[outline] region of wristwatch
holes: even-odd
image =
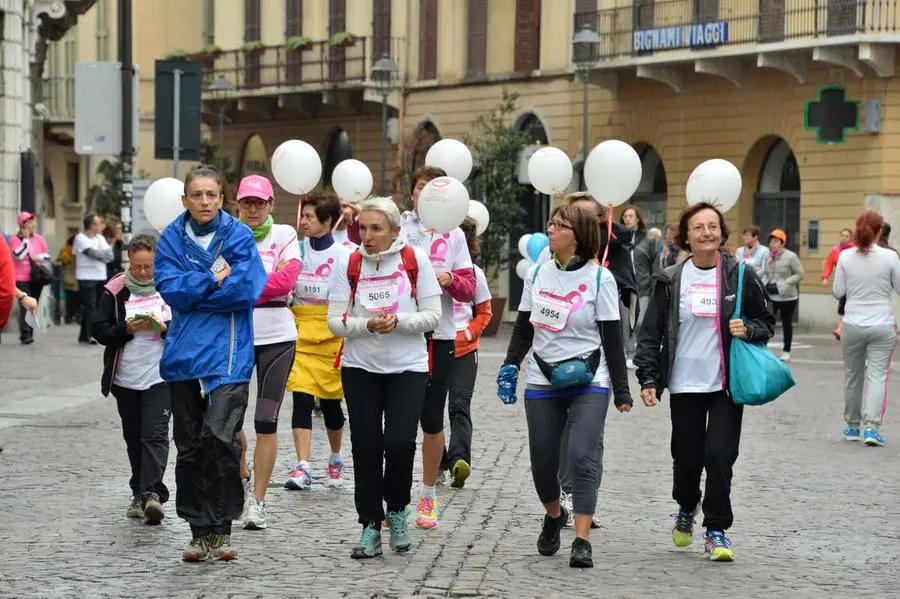
[[[17,295],[17,300],[20,304],[25,298],[29,297],[27,293],[23,292],[22,293],[21,295]],[[16,291],[20,291],[22,290],[18,290]]]

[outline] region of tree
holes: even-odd
[[[124,177],[124,170],[120,159],[104,160],[99,163],[96,170],[96,175],[100,178],[100,182],[91,187],[86,207],[88,212],[93,212],[103,217],[110,217],[117,222],[121,217],[121,212],[122,184]],[[145,171],[140,171],[135,178],[145,178],[150,175]]]
[[[470,190],[472,198],[483,202],[490,212],[490,225],[481,238],[481,257],[490,286],[495,289],[502,269],[512,267],[517,254],[510,249],[509,239],[515,239],[522,234],[525,211],[520,205],[519,198],[522,188],[518,180],[518,169],[520,153],[528,143],[528,137],[512,125],[512,119],[517,110],[516,102],[520,94],[503,89],[501,100],[495,107],[477,116],[471,125],[471,133],[464,137],[464,141],[473,151],[473,158],[478,166],[470,178]]]

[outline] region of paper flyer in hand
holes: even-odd
[[[134,318],[140,315],[155,316],[163,322],[171,320],[171,313],[169,308],[159,294],[155,294],[147,297],[139,297],[125,302],[126,316],[126,320]]]

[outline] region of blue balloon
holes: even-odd
[[[549,244],[549,239],[546,234],[538,232],[532,235],[528,242],[527,247],[528,254],[532,261],[537,262],[538,259],[541,253]]]

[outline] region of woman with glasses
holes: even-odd
[[[593,566],[589,534],[597,500],[597,491],[602,463],[597,457],[602,441],[612,387],[618,411],[628,413],[632,404],[628,385],[616,282],[612,274],[597,262],[600,240],[599,229],[591,213],[576,206],[564,205],[554,210],[548,228],[552,260],[532,267],[526,277],[517,319],[504,364],[498,375],[498,394],[505,403],[515,403],[519,367],[530,349],[534,349],[526,367],[525,409],[527,418],[532,475],[537,493],[546,511],[537,544],[538,553],[553,556],[560,549],[560,531],[567,521],[567,509],[561,505],[559,473],[560,446],[564,429],[568,428],[567,459],[573,470],[573,500],[576,537],[571,548],[570,567],[584,568]]]
[[[265,500],[277,453],[277,439],[276,435],[279,412],[294,359],[297,332],[288,300],[300,269],[300,255],[296,231],[289,225],[275,224],[271,213],[274,207],[274,191],[271,183],[267,178],[257,175],[250,175],[241,180],[237,195],[241,221],[252,230],[260,257],[267,275],[267,282],[253,312],[254,355],[257,372],[257,396],[254,423],[256,438],[254,457],[253,497],[245,499],[248,503],[243,523],[245,530],[266,529]]]
[[[691,251],[690,259],[669,267],[656,277],[634,359],[644,405],[655,406],[664,389],[669,388],[672,429],[671,448],[674,465],[673,497],[679,507],[672,534],[675,546],[686,547],[692,543],[694,522],[701,498],[700,482],[702,473],[706,469],[705,491],[702,495],[706,536],[705,553],[713,561],[732,561],[731,541],[724,534],[734,521],[730,497],[733,466],[738,456],[742,418],[742,406],[735,404],[728,393],[728,363],[732,336],[763,344],[772,336],[774,320],[766,305],[766,294],[753,268],[745,268],[742,300],[744,320],[730,318],[735,311],[739,271],[736,259],[722,248],[729,236],[723,215],[712,204],[698,203],[685,210],[679,219],[676,240],[680,248]]]

